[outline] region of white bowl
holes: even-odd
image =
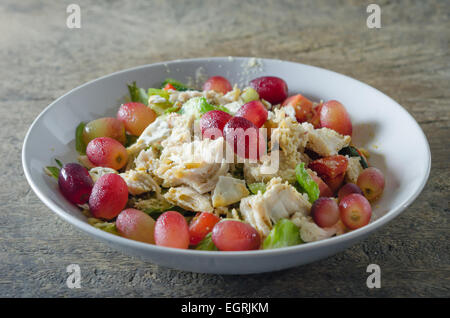
[[[315,261],[334,254],[356,243],[397,216],[419,195],[429,176],[431,157],[428,143],[422,130],[410,114],[396,102],[376,89],[346,76],[327,70],[297,63],[267,59],[229,58],[207,58],[175,61],[142,66],[104,76],[72,90],[49,105],[36,119],[31,126],[24,141],[22,157],[24,171],[29,184],[37,195],[49,208],[71,224],[114,248],[157,264],[187,271],[208,273],[241,274],[274,271]],[[232,83],[244,85],[251,79],[263,75],[273,75],[283,78],[289,85],[289,94],[301,93],[316,101],[335,99],[343,103],[352,117],[354,143],[371,151],[370,164],[381,169],[386,177],[386,187],[382,198],[373,205],[374,218],[369,225],[346,234],[321,241],[281,249],[234,252],[217,252],[173,249],[138,242],[113,235],[90,226],[80,211],[61,196],[56,181],[43,173],[44,166],[54,165],[54,157],[66,162],[76,162],[77,156],[74,145],[74,134],[76,126],[81,122],[105,116],[114,116],[124,96],[128,94],[126,84],[136,81],[139,87],[158,87],[166,77],[172,77],[185,82],[196,78],[200,73],[207,76],[220,75],[227,77]]]

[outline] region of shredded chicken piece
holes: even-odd
[[[140,170],[129,170],[119,175],[124,179],[127,184],[129,193],[132,195],[137,195],[152,191],[158,195],[162,192],[159,186],[153,179],[152,176],[144,171]]]
[[[247,183],[260,182],[266,182],[275,177],[280,177],[284,180],[291,182],[295,181],[295,167],[301,162],[309,163],[310,159],[303,151],[308,141],[308,130],[291,117],[287,116],[284,109],[274,109],[274,112],[269,112],[270,118],[266,125],[270,130],[271,141],[270,144],[270,153],[262,157],[260,161],[256,163],[244,163],[244,170],[245,178]],[[269,174],[267,168],[273,164],[272,160],[278,157],[279,163],[279,167]]]
[[[307,217],[299,213],[295,213],[291,218],[291,221],[295,224],[300,228],[300,236],[304,242],[309,242],[321,240],[331,237],[337,233],[337,228],[333,227],[327,228],[321,228],[315,224],[311,217]]]
[[[315,152],[320,155],[325,157],[328,156],[337,155],[339,150],[349,145],[352,137],[342,135],[331,129],[327,128],[321,128],[319,129],[311,129],[309,132],[309,138],[308,142],[307,147]]]
[[[191,90],[185,91],[169,91],[169,100],[173,105],[177,107],[181,107],[185,102],[192,98],[197,97],[205,97],[208,103],[215,105],[224,105],[236,102],[243,106],[244,103],[240,97],[241,92],[239,88],[235,87],[234,89],[224,95],[221,93],[216,92],[212,90],[204,91],[195,91]]]
[[[176,146],[164,148],[160,158],[160,165],[156,173],[163,181],[162,185],[165,187],[171,187],[183,184],[190,186],[200,193],[205,193],[213,190],[218,182],[220,176],[224,176],[228,172],[229,164],[225,162],[224,153],[224,148],[228,146],[222,137],[214,140],[209,139],[195,140],[190,143],[186,143]]]
[[[211,204],[209,195],[203,195],[199,193],[190,187],[184,186],[174,187],[170,188],[168,192],[164,194],[164,198],[169,202],[186,210],[200,212],[198,211],[207,212],[213,212],[213,208]]]
[[[256,228],[264,237],[268,235],[274,223],[283,218],[290,218],[293,214],[308,215],[311,208],[311,204],[308,200],[307,196],[300,193],[292,186],[287,183],[283,183],[281,178],[273,178],[270,181],[264,194],[259,193],[242,199],[240,205],[240,211],[246,221]]]
[[[363,168],[360,162],[360,157],[348,157],[347,155],[348,163],[345,178],[347,182],[356,184],[359,176],[363,170]]]
[[[240,201],[244,197],[248,196],[249,192],[247,188],[244,180],[237,179],[229,176],[219,176],[219,179],[213,191],[212,196],[212,202],[214,207],[227,206],[235,203]]]
[[[105,167],[94,167],[89,170],[89,174],[91,177],[94,183],[101,177],[104,175],[111,173],[117,174],[119,173],[115,170],[111,168]]]

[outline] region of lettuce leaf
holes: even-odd
[[[164,82],[162,83],[161,88],[164,88],[167,84],[171,84],[177,91],[183,91],[190,90],[190,88],[186,85],[172,78],[166,78]]]
[[[309,200],[312,203],[318,199],[320,194],[319,188],[317,184],[311,177],[308,173],[305,168],[305,163],[301,163],[297,165],[295,169],[297,182],[300,188],[301,193],[302,192],[306,192],[308,194]]]
[[[263,243],[263,249],[269,249],[278,248],[302,244],[303,242],[300,236],[300,232],[298,227],[291,221],[287,219],[280,219],[275,225],[272,229],[269,234],[265,239]]]
[[[134,82],[130,85],[128,85],[127,84],[132,103],[133,102],[138,102],[143,104],[148,105],[148,95],[145,89],[137,87],[136,82]]]
[[[197,250],[198,250],[217,251],[218,249],[215,245],[212,240],[212,234],[211,232],[207,234],[203,239],[195,248]]]
[[[262,194],[263,193],[266,191],[266,187],[265,183],[261,182],[256,183],[248,184],[248,187],[250,191],[252,194],[257,194],[260,190]]]
[[[218,106],[212,105],[208,103],[205,97],[193,97],[184,103],[179,112],[181,114],[194,114],[196,118],[199,118],[204,114],[209,111],[216,110],[220,110],[229,113],[229,111],[226,107],[222,106]]]
[[[83,132],[86,125],[86,123],[82,122],[77,126],[75,133],[75,147],[78,153],[82,155],[85,155],[86,153],[86,149],[87,145],[84,143],[83,138]]]

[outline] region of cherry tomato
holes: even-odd
[[[313,103],[308,99],[302,95],[301,94],[297,94],[288,98],[282,103],[282,107],[290,106],[294,108],[296,114],[296,118],[299,123],[305,122],[311,120],[314,115],[313,108]]]
[[[189,225],[190,245],[196,245],[210,232],[211,232],[216,223],[220,221],[219,217],[211,213],[207,212],[201,212],[196,215],[192,220]]]

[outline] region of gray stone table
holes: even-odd
[[[0,296],[15,297],[143,296],[148,297],[204,297],[221,296],[225,297],[410,296],[450,296],[449,233],[449,163],[450,63],[448,42],[450,38],[450,1],[376,1],[381,8],[381,29],[369,29],[366,25],[368,1],[126,1],[28,1],[2,0],[0,4],[0,156]],[[203,275],[162,268],[119,253],[88,237],[56,216],[37,198],[25,180],[21,164],[21,148],[26,131],[33,120],[49,103],[72,88],[103,75],[134,66],[161,61],[202,56],[252,56],[285,59],[327,68],[356,78],[383,91],[404,106],[420,124],[428,138],[432,153],[432,168],[430,178],[423,192],[403,214],[364,241],[330,258],[308,265],[273,273],[243,276]],[[66,285],[66,266],[72,263],[81,265],[82,289],[68,289]],[[368,289],[366,268],[369,263],[380,264],[382,272],[382,289]],[[68,29],[66,25],[66,5],[76,2],[81,8],[81,29]]]

